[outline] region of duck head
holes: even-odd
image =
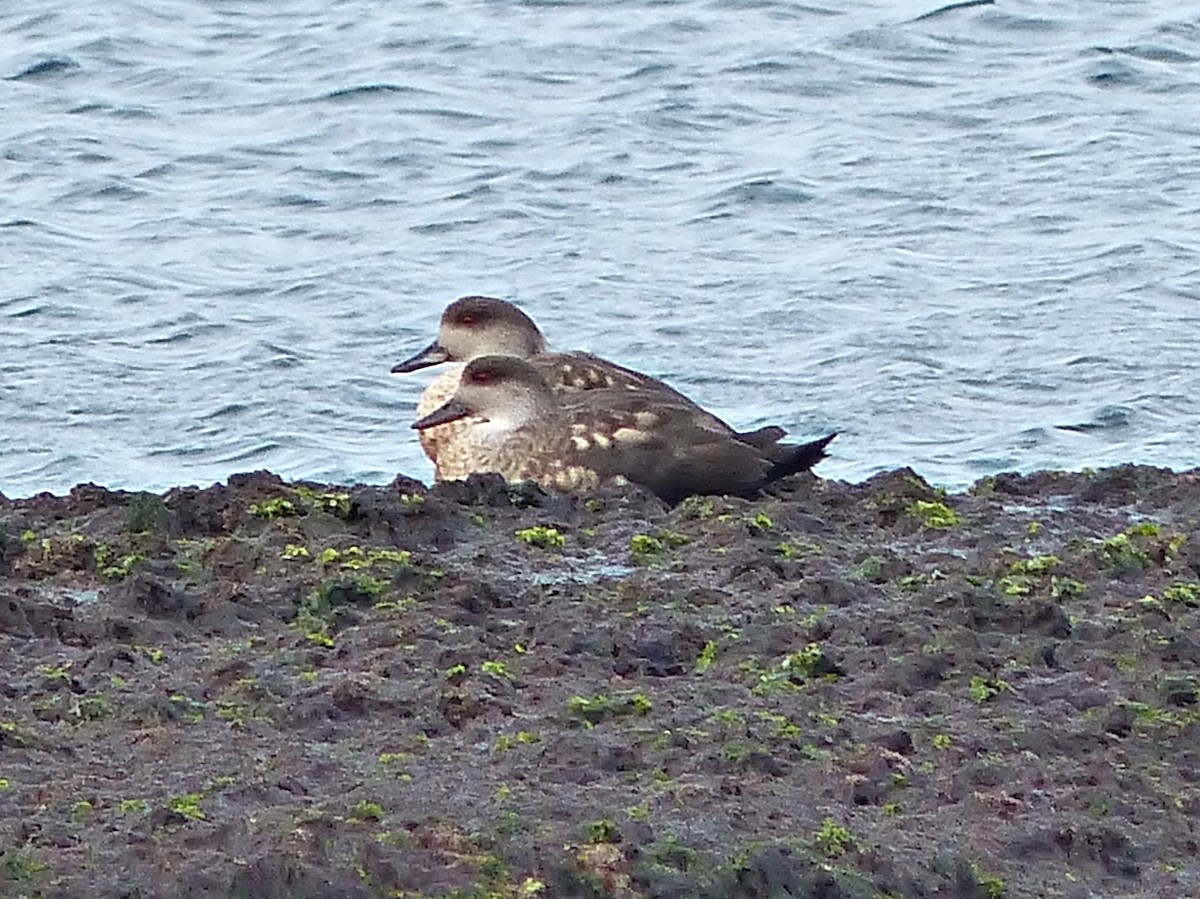
[[[505,355],[525,359],[545,351],[545,343],[539,329],[530,317],[513,304],[496,298],[480,296],[469,296],[458,299],[448,306],[441,317],[437,339],[413,356],[393,367],[392,373],[406,373],[445,362],[467,362],[484,355]]]
[[[460,377],[459,385],[451,399],[434,411],[413,423],[413,429],[422,430],[472,416],[489,425],[489,430],[508,431],[553,413],[558,405],[552,390],[543,377],[533,366],[521,359],[510,356],[489,355],[473,359],[464,369]]]

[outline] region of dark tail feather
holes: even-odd
[[[808,470],[827,456],[826,446],[837,436],[836,432],[823,438],[800,445],[778,445],[771,447],[767,455],[773,466],[768,472],[765,483],[769,483],[796,473]]]
[[[762,451],[767,451],[786,435],[787,431],[777,426],[767,426],[753,431],[743,432],[735,432],[733,436],[738,440]]]

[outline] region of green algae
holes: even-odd
[[[630,538],[629,549],[635,565],[644,566],[652,564],[665,558],[670,551],[686,545],[691,541],[686,535],[662,529],[657,535],[645,534],[635,534]]]
[[[168,800],[167,806],[170,810],[190,820],[203,820],[207,817],[199,804],[206,798],[202,792],[190,792],[171,796]]]
[[[248,505],[247,512],[252,516],[270,521],[285,517],[298,516],[300,512],[296,504],[283,496],[270,499]]]
[[[769,668],[762,669],[753,661],[742,662],[741,669],[757,676],[751,692],[757,695],[766,695],[782,691],[794,691],[815,678],[836,678],[841,670],[827,657],[819,643],[811,642],[802,648],[787,654]]]
[[[620,831],[616,823],[608,819],[599,819],[584,824],[583,837],[585,842],[594,844],[601,843],[616,843],[621,841]]]
[[[653,709],[652,701],[643,693],[638,691],[629,692],[610,694],[601,693],[590,696],[575,695],[567,701],[567,710],[572,717],[579,719],[587,726],[592,726],[606,719],[627,716],[645,716]]]
[[[144,492],[135,495],[131,498],[126,514],[125,530],[132,534],[147,534],[160,530],[163,526],[169,514],[167,507],[162,498],[155,494]]]
[[[775,526],[771,517],[764,512],[760,512],[745,520],[751,534],[758,534],[767,533],[773,530]]]
[[[826,817],[817,831],[813,834],[813,842],[817,849],[828,858],[833,859],[839,858],[855,846],[856,842],[849,829],[842,825],[837,824],[832,817]]]
[[[969,684],[969,694],[972,700],[977,703],[983,703],[1005,692],[1011,692],[1011,687],[1006,681],[977,675],[971,677]]]
[[[1162,599],[1167,602],[1193,607],[1200,606],[1200,582],[1176,582],[1166,587],[1162,592]]]
[[[516,541],[525,545],[546,549],[562,549],[566,543],[566,537],[557,528],[539,525],[520,529],[515,532]]]
[[[884,571],[887,560],[881,556],[871,555],[858,562],[847,574],[850,579],[858,582],[879,583],[885,581]]]
[[[908,506],[907,512],[914,517],[921,521],[924,527],[933,529],[950,528],[960,524],[960,519],[953,509],[941,502],[918,500]]]
[[[380,803],[367,800],[360,800],[351,807],[347,815],[350,820],[362,823],[363,822],[373,821],[377,822],[382,820],[384,816],[384,808]]]
[[[1104,567],[1118,574],[1128,571],[1136,571],[1150,567],[1151,561],[1146,550],[1133,541],[1129,533],[1121,533],[1103,541],[1100,546],[1100,561]]]

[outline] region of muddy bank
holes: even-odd
[[[1133,466],[1081,474],[1000,475],[946,497],[905,469],[854,485],[801,476],[762,500],[693,499],[672,510],[632,487],[574,500],[484,479],[430,490],[404,479],[386,488],[286,483],[264,472],[155,496],[79,486],[69,496],[0,501],[0,895],[165,897],[827,897],[1199,895],[1200,747],[1200,475]]]

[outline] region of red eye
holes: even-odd
[[[468,325],[473,325],[476,319],[474,314],[468,314],[470,313],[462,315],[459,320],[461,324]]]
[[[494,376],[492,371],[485,370],[481,370],[473,373],[472,381],[478,384],[486,384],[491,382]]]

